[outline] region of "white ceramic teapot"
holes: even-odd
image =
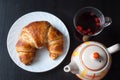
[[[67,72],[71,72],[77,75],[80,79],[85,80],[99,80],[105,76],[109,70],[110,69],[111,61],[111,54],[116,52],[116,51],[120,50],[120,44],[116,44],[108,48],[106,48],[103,44],[96,42],[92,41],[89,41],[85,42],[76,48],[73,53],[71,58],[71,62],[69,64],[64,67],[64,71]]]

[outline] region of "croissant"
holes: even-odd
[[[46,47],[48,50],[50,54],[49,54],[52,59],[54,60],[56,59],[62,54],[63,50],[64,41],[63,34],[51,25],[49,22],[45,21],[35,21],[37,22],[33,22],[29,24],[23,28],[21,34],[20,34],[18,42],[16,44],[16,50],[18,53],[20,61],[26,65],[27,65],[31,64],[35,57],[36,50],[41,48],[42,47]]]

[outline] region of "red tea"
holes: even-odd
[[[87,12],[83,13],[79,15],[78,16],[76,20],[77,30],[84,35],[91,35],[97,33],[99,30],[100,32],[101,27],[100,22],[100,18],[98,16],[91,12]]]

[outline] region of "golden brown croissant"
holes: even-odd
[[[33,60],[35,56],[36,49],[40,48],[41,47],[45,47],[49,50],[50,54],[50,57],[53,59],[55,59],[61,55],[63,51],[63,45],[64,43],[63,34],[51,25],[49,22],[45,21],[35,21],[37,22],[33,22],[23,28],[18,41],[16,45],[16,50],[19,54],[19,57],[22,63],[27,64],[25,65],[31,64],[31,63]]]

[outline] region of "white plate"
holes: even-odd
[[[12,26],[8,34],[7,41],[7,46],[9,54],[11,58],[14,62],[15,63],[20,67],[25,70],[32,72],[44,72],[52,69],[59,65],[64,59],[66,56],[69,49],[70,44],[70,40],[68,31],[65,25],[60,19],[53,15],[49,13],[45,12],[37,11],[39,12],[32,12],[24,15],[17,20]],[[34,62],[31,65],[27,66],[20,62],[18,55],[18,52],[17,54],[15,46],[18,40],[18,38],[21,32],[22,28],[32,22],[37,21],[41,21],[43,20],[48,21],[55,27],[64,34],[65,38],[64,51],[62,55],[57,59],[56,60],[52,60],[49,56],[49,51],[48,53],[47,49],[44,48],[37,51]]]

